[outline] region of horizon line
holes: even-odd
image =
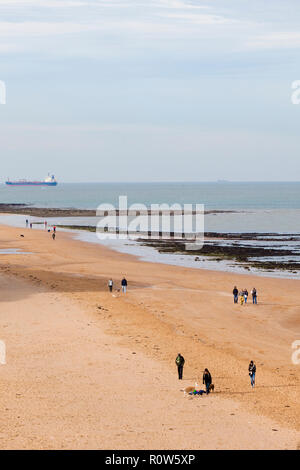
[[[300,183],[300,180],[232,180],[220,179],[218,180],[214,180],[202,181],[196,180],[188,181],[182,180],[164,181],[166,180],[158,181],[120,181],[122,180],[116,181],[70,181],[56,180],[60,184],[208,184],[215,183],[223,184],[221,183],[232,184],[241,184],[253,183],[258,184],[265,183],[263,184],[282,183]],[[5,185],[5,182],[1,182],[0,184]]]

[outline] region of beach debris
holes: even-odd
[[[99,305],[96,307],[100,310],[108,311],[109,310],[105,308],[100,305]]]

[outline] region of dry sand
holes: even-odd
[[[0,339],[6,343],[6,365],[0,365],[0,449],[11,449],[296,449],[300,442],[300,366],[292,363],[292,342],[300,338],[300,281],[275,279],[208,271],[142,262],[131,256],[117,253],[101,246],[76,241],[67,233],[58,233],[54,242],[48,232],[0,226],[0,248],[17,248],[32,254],[0,255],[1,302],[0,307]],[[215,393],[200,397],[185,396],[181,390],[197,381],[200,385],[204,367],[209,367],[215,386]],[[259,305],[233,305],[231,292],[234,284],[250,289],[255,285],[258,291]],[[116,290],[113,295],[108,292],[107,281],[111,276],[118,287],[124,274],[130,284],[126,297]],[[251,390],[247,369],[250,358],[257,363],[257,387]],[[180,351],[186,359],[183,382],[177,379],[175,358]]]

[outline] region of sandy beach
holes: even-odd
[[[98,245],[74,240],[71,234],[58,232],[55,242],[47,231],[15,228],[0,226],[0,249],[20,249],[19,254],[0,254],[1,295],[0,338],[6,344],[6,364],[0,365],[0,449],[298,449],[300,444],[300,366],[292,363],[292,343],[300,338],[300,302],[299,281],[241,275],[143,262],[132,256],[118,253]],[[181,389],[197,382],[202,389],[202,374],[205,366],[211,371],[216,392],[200,397],[185,396]],[[255,285],[258,292],[258,305],[234,305],[231,293],[234,285],[250,290]],[[128,281],[128,293],[123,295],[117,290],[110,294],[106,284],[111,276],[117,289],[124,274]],[[247,365],[252,358],[257,364],[256,389],[251,389]],[[178,381],[175,360],[180,351],[186,359],[183,380]]]

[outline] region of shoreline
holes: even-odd
[[[247,232],[242,233],[222,232],[205,232],[205,246],[200,250],[185,250],[183,239],[179,240],[175,239],[147,240],[136,237],[134,241],[130,240],[120,240],[119,244],[112,241],[110,244],[112,249],[134,255],[146,261],[152,261],[153,256],[152,247],[157,252],[154,258],[157,263],[190,267],[192,268],[234,273],[235,274],[247,272],[253,276],[289,279],[300,279],[300,238],[299,234]],[[92,241],[89,235],[96,231],[95,225],[90,225],[89,217],[82,218],[76,217],[72,218],[73,225],[66,224],[67,217],[63,223],[63,219],[48,219],[50,229],[51,224],[73,233],[78,238],[91,243],[101,243],[97,240]],[[25,222],[25,215],[18,214],[2,214],[2,223],[9,224],[7,217],[12,219],[11,225],[21,227]],[[31,219],[35,228],[42,228],[43,221],[38,219]],[[18,217],[19,221],[12,222],[14,217]],[[102,245],[108,246],[108,243],[101,241]],[[84,220],[86,225],[79,225]],[[97,219],[93,218],[96,225]]]
[[[19,215],[26,215],[36,217],[41,217],[45,218],[52,217],[96,217],[97,213],[97,209],[89,209],[67,208],[56,208],[36,207],[28,204],[20,203],[0,203],[0,213],[12,214]],[[215,214],[238,213],[243,213],[243,210],[223,209],[212,209],[208,210],[204,210],[204,214]],[[135,211],[131,211],[129,208],[127,211],[120,211],[117,209],[112,212],[119,216],[119,212],[123,215],[135,215]],[[147,209],[144,213],[151,214],[151,209]],[[192,211],[193,215],[196,211]],[[138,211],[142,213],[144,211]]]

